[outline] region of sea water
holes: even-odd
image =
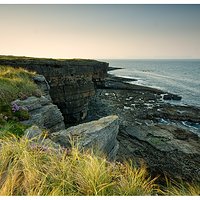
[[[200,107],[200,60],[193,60],[190,59],[186,60],[103,60],[108,62],[110,67],[119,67],[124,69],[113,70],[108,73],[121,77],[134,78],[138,80],[131,83],[162,89],[161,90],[182,96],[182,100],[177,104],[186,105],[191,105]]]

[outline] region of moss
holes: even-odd
[[[20,110],[15,112],[14,111],[13,116],[17,117],[20,121],[28,120],[30,117],[30,115],[27,110]]]

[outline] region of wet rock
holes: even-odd
[[[118,148],[118,142],[116,139],[118,132],[119,126],[118,121],[118,117],[116,116],[109,116],[100,119],[96,121],[93,121],[68,128],[68,129],[53,133],[50,136],[51,140],[65,147],[70,147],[70,140],[73,140],[75,147],[78,143],[79,148],[82,149],[87,149],[94,148],[97,152],[99,151],[104,153],[107,155],[108,159],[113,160],[115,159]]]
[[[173,120],[182,121],[187,121],[196,123],[200,123],[200,108],[195,107],[191,106],[183,106],[167,104],[163,104],[165,105],[160,105],[151,110],[148,110],[144,118],[160,118]]]
[[[189,180],[199,180],[199,138],[198,136],[200,128],[195,130],[182,125],[182,120],[185,120],[185,123],[193,121],[194,124],[199,122],[200,109],[195,107],[172,105],[161,100],[162,98],[163,91],[159,92],[141,86],[137,87],[137,85],[125,87],[127,85],[116,79],[115,82],[119,82],[113,88],[114,82],[112,86],[109,81],[106,82],[105,87],[97,90],[95,97],[91,99],[89,106],[89,114],[90,120],[108,115],[115,114],[119,116],[119,133],[117,137],[119,144],[119,149],[117,155],[117,160],[122,161],[131,159],[134,162],[138,163],[142,160],[146,163],[153,175],[162,175],[167,173],[169,175],[173,178],[178,177]]]
[[[164,100],[174,100],[179,101],[183,98],[182,97],[177,95],[168,93],[169,94],[164,94],[163,97]]]

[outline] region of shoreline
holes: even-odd
[[[176,99],[170,98],[166,96],[167,97],[163,100],[176,100],[169,102],[175,105],[190,106],[192,106],[200,108],[199,102],[199,98],[198,98],[200,94],[198,90],[198,88],[196,83],[194,80],[194,89],[192,85],[191,87],[190,80],[192,79],[186,79],[184,78],[185,76],[184,75],[182,80],[182,78],[180,78],[181,81],[185,80],[186,82],[185,84],[182,82],[179,83],[179,79],[174,82],[173,81],[175,80],[170,77],[172,76],[167,76],[162,78],[157,81],[156,78],[159,73],[157,74],[155,71],[155,78],[154,76],[150,74],[150,78],[148,78],[148,74],[141,74],[140,76],[140,72],[137,76],[137,69],[136,71],[136,75],[135,75],[131,73],[128,73],[133,75],[128,75],[127,71],[131,70],[130,66],[127,68],[114,67],[112,68],[114,69],[108,71],[109,76],[114,76],[118,78],[125,78],[127,81],[127,83],[140,86],[156,89],[161,90],[164,95],[164,93],[174,95],[181,97],[182,98]],[[117,70],[116,72],[111,72],[115,70]],[[182,100],[180,102],[176,101],[178,100]],[[123,70],[118,70],[119,69],[125,69]],[[172,80],[172,82],[169,81]]]
[[[117,138],[119,142],[119,150],[117,156],[118,161],[131,160],[139,165],[142,159],[148,166],[150,173],[154,176],[160,175],[163,178],[165,173],[174,178],[176,177],[180,177],[184,180],[195,180],[200,181],[200,175],[195,177],[194,171],[198,171],[199,167],[195,160],[197,160],[200,164],[200,155],[199,151],[200,147],[200,108],[192,106],[184,106],[171,104],[169,100],[174,98],[178,101],[180,101],[180,97],[157,89],[128,83],[126,78],[117,77],[109,74],[105,81],[105,85],[103,86],[97,87],[95,96],[90,101],[89,106],[88,117],[85,121],[95,120],[108,115],[115,115],[119,116],[119,133]],[[183,168],[182,166],[187,166],[187,168]],[[164,94],[166,95],[164,100]]]

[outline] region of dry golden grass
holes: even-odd
[[[65,151],[62,149],[56,150],[50,147],[46,150],[32,143],[34,142],[23,137],[20,139],[12,135],[12,136],[0,139],[1,146],[0,153],[0,195],[57,195],[68,195],[72,196],[77,195],[153,195],[157,191],[158,187],[151,178],[147,175],[145,167],[138,169],[128,164],[110,163],[103,157],[96,156],[90,152],[79,152],[77,148],[72,148],[70,153]]]

